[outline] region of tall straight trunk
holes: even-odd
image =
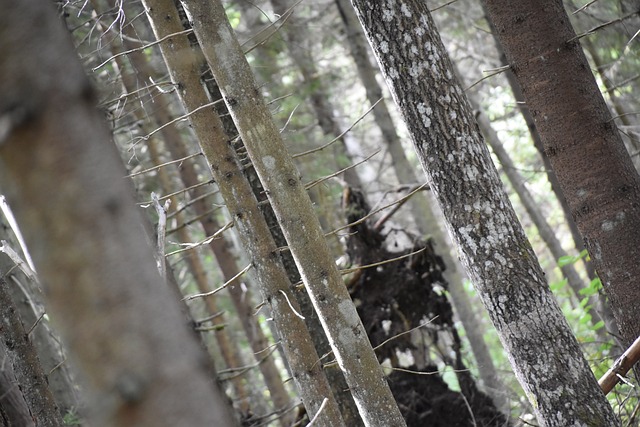
[[[467,271],[493,322],[518,378],[533,406],[540,423],[545,426],[588,425],[617,425],[616,417],[600,389],[572,333],[544,279],[544,275],[503,188],[486,146],[475,123],[471,109],[455,76],[454,70],[425,3],[418,0],[396,3],[391,0],[379,1],[353,0],[353,4],[380,64],[383,74],[410,132],[416,151],[444,213],[448,228],[457,243]]]
[[[194,53],[187,38],[176,34],[182,30],[182,25],[175,6],[171,0],[146,0],[144,4],[157,40],[169,36],[160,46],[172,79],[180,88],[178,92],[186,111],[190,113],[190,121],[218,186],[238,230],[238,234],[246,251],[251,255],[256,282],[260,284],[265,301],[270,305],[274,321],[281,336],[281,341],[301,397],[309,414],[313,416],[317,414],[325,398],[327,403],[317,421],[320,426],[339,426],[343,423],[310,337],[291,292],[290,283],[278,255],[277,249],[248,181],[245,176],[220,119],[211,108],[199,108],[210,103],[200,81],[200,60]]]
[[[144,85],[144,80],[140,79],[140,75],[128,72],[123,54],[125,50],[119,37],[115,36],[108,41],[109,50],[112,55],[116,55],[115,60],[120,72],[123,86],[126,92],[133,93],[140,87]],[[227,368],[232,369],[238,369],[243,365],[238,358],[240,353],[239,348],[232,343],[226,330],[216,330],[215,334],[219,349]],[[187,263],[198,288],[201,294],[210,290],[206,284],[206,276],[197,252],[191,251],[185,255]],[[241,377],[237,376],[231,379],[240,412],[244,414],[248,414],[248,394]],[[159,126],[152,120],[150,124],[147,119],[145,110],[141,108],[134,108],[132,113],[145,134],[149,134]],[[161,164],[159,149],[160,141],[155,136],[146,140],[150,159],[154,166]],[[161,187],[168,193],[172,193],[172,188],[166,168],[161,168],[157,171]],[[145,91],[138,96],[137,101],[144,106],[149,106],[154,102],[149,92]],[[182,242],[191,242],[188,231],[184,226],[177,231]],[[213,298],[206,298],[206,303],[211,315],[219,311]],[[169,213],[175,212],[178,207],[177,199],[172,196]],[[224,316],[218,316],[213,320],[213,324],[224,325]],[[101,8],[97,1],[92,1],[95,10],[98,11],[106,8]],[[175,136],[171,131],[161,133],[165,137]],[[177,218],[179,223],[181,217],[178,213]],[[99,30],[105,30],[99,26]]]
[[[308,32],[298,18],[295,11],[286,21],[279,30],[286,42],[286,47],[295,65],[299,71],[308,92],[312,107],[324,135],[332,139],[337,137],[343,133],[335,116],[336,109],[329,100],[329,94],[321,72],[316,66],[312,54],[313,50],[309,45],[309,37]],[[334,151],[336,155],[336,164],[339,169],[344,169],[354,163],[343,136],[334,144]],[[344,172],[344,180],[350,187],[362,188],[362,184],[355,169],[351,168]],[[274,12],[282,16],[296,2],[289,0],[271,0]]]
[[[533,196],[526,187],[524,178],[520,174],[492,126],[486,114],[480,109],[480,105],[472,94],[467,94],[471,105],[476,111],[476,118],[485,140],[491,148],[499,162],[503,166],[504,172],[534,225],[537,229],[540,236],[555,260],[569,255],[563,248],[554,231],[537,204]],[[585,288],[585,283],[578,273],[573,264],[567,264],[559,268],[567,281],[569,286],[578,300],[582,299],[580,291]],[[595,297],[590,297],[588,312],[591,316],[591,323],[596,324],[602,319],[596,308],[598,303]],[[604,343],[609,339],[602,328],[595,332]]]
[[[294,405],[283,383],[280,371],[273,356],[264,358],[264,350],[269,346],[269,342],[253,313],[251,292],[242,288],[236,283],[232,283],[228,288],[231,300],[250,345],[276,411],[284,411]],[[210,207],[216,205],[213,196],[207,196],[205,188],[196,186],[200,183],[194,164],[195,160],[191,159],[182,163],[178,169],[184,187],[193,189],[191,193],[192,207],[207,236],[211,236],[220,230],[221,224],[210,211]],[[127,56],[136,70],[139,82],[152,81],[157,75],[146,56],[139,50],[134,50],[140,46],[131,41],[136,39],[135,29],[130,26],[124,26],[123,31],[126,37],[123,41],[126,49],[133,51]],[[227,282],[238,275],[241,270],[230,248],[232,244],[227,237],[222,236],[209,242],[209,247],[213,253],[224,278]],[[166,126],[160,131],[166,146],[174,159],[186,158],[190,153],[186,146],[185,140],[174,126]],[[166,94],[153,98],[155,120],[158,126],[164,125],[172,120]],[[216,311],[212,306],[212,301],[207,297],[207,304],[212,311]],[[280,421],[286,424],[290,419],[285,415]],[[196,272],[199,270],[197,266],[193,266]],[[201,274],[196,273],[196,278]]]
[[[103,119],[95,107],[95,100],[88,80],[74,52],[67,34],[50,5],[28,0],[19,3],[3,0],[0,18],[0,49],[4,61],[0,67],[0,109],[3,119],[0,184],[6,192],[37,268],[47,288],[52,314],[64,332],[66,341],[84,373],[92,414],[92,424],[97,426],[236,425],[229,403],[209,377],[205,354],[184,324],[179,307],[159,275],[129,187],[123,178],[125,172]],[[38,31],[33,31],[34,22],[38,24]]]
[[[630,346],[640,334],[640,265],[637,261],[640,255],[640,178],[633,165],[566,14],[561,0],[524,2],[515,7],[512,2],[500,0],[485,0],[485,6],[510,65],[522,88],[525,101],[535,120],[547,154],[556,173],[566,199],[609,298],[625,344]]]
[[[446,268],[443,274],[448,284],[448,290],[455,310],[464,328],[475,360],[479,369],[479,375],[485,388],[499,408],[506,413],[509,409],[504,391],[505,387],[499,378],[484,338],[484,326],[472,306],[470,299],[463,286],[463,269],[458,258],[453,255],[454,251],[451,240],[442,227],[438,218],[437,208],[423,191],[414,195],[409,202],[414,219],[421,235],[430,237],[434,243],[437,252],[444,260]],[[376,78],[376,68],[370,63],[368,43],[349,0],[335,0],[346,31],[349,48],[370,104],[374,104],[383,98],[382,90]],[[383,99],[373,110],[374,121],[380,129],[392,160],[393,168],[400,183],[405,184],[417,183],[424,179],[408,160],[385,101]]]
[[[332,347],[334,355],[344,374],[365,425],[378,426],[401,426],[405,424],[339,272],[332,257],[305,188],[258,88],[253,75],[220,2],[203,0],[189,0],[182,1],[193,20],[194,30],[242,139],[272,205],[304,283]]]
[[[515,99],[517,107],[521,114],[525,122],[534,145],[541,157],[549,183],[562,209],[574,243],[577,252],[581,252],[584,248],[584,242],[571,213],[569,206],[566,201],[556,174],[546,153],[532,113],[524,101],[524,96],[519,82],[511,69],[505,71],[505,76]],[[495,41],[500,63],[507,66],[507,60],[495,30],[489,18],[485,16],[490,26],[492,35]],[[582,258],[590,278],[595,278],[595,271],[592,264]],[[486,15],[486,9],[483,4],[483,6]]]

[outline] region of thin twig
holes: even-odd
[[[92,71],[94,72],[96,71],[114,59],[121,56],[127,55],[134,52],[143,50],[147,48],[151,47],[164,41],[170,38],[178,36],[192,33],[194,31],[191,29],[187,29],[176,33],[170,34],[160,39],[143,46],[119,53],[109,58],[99,65],[93,68]]]
[[[218,288],[213,290],[209,292],[190,295],[183,298],[182,301],[187,301],[192,300],[196,298],[201,298],[211,296],[224,289],[230,284],[245,273],[250,269],[252,265],[250,264]]]
[[[355,121],[348,128],[335,138],[329,142],[319,147],[296,154],[292,155],[292,158],[297,158],[320,151],[328,147],[337,141],[341,139],[350,131],[374,109],[384,98],[380,98]]]
[[[125,178],[129,178],[137,176],[143,174],[148,173],[166,166],[184,161],[203,154],[201,153],[203,152],[199,152],[187,156],[183,158],[175,160],[170,161],[138,172],[133,173],[129,175],[126,175]]]
[[[305,320],[305,317],[301,314],[297,312],[291,303],[288,296],[287,295],[283,290],[279,290],[279,291],[285,298],[290,308],[294,314],[298,317],[303,320]]]
[[[314,424],[325,407],[328,401],[329,400],[325,397],[322,402],[322,403],[317,412],[307,425],[306,427],[310,427]]]
[[[167,258],[176,254],[182,253],[210,243],[212,241],[217,238],[225,231],[229,229],[235,225],[232,221],[226,224],[222,228],[212,235],[201,241],[196,243],[184,243],[179,245],[187,246],[185,248],[174,251],[166,254]]]

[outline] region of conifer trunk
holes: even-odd
[[[392,1],[352,0],[353,4],[383,71],[384,76],[410,132],[416,151],[444,213],[449,231],[458,245],[464,264],[493,322],[518,378],[533,406],[540,423],[545,426],[590,425],[617,425],[617,420],[589,367],[547,284],[540,266],[504,190],[442,42],[425,3],[419,0],[409,0],[399,3]]]
[[[564,8],[562,0],[520,2],[516,7],[511,1],[497,0],[484,0],[487,13],[494,26],[511,68],[519,82],[527,105],[533,116],[547,155],[557,176],[577,226],[581,233],[608,296],[625,344],[630,346],[640,334],[640,262],[640,180],[600,91]]]
[[[342,279],[333,259],[300,176],[291,159],[256,84],[255,79],[219,1],[197,0],[186,0],[182,1],[193,20],[193,28],[230,111],[280,224],[301,276],[331,344],[335,358],[342,369],[363,421],[370,426],[401,426],[405,424]]]

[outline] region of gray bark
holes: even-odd
[[[62,416],[59,412],[52,394],[48,388],[46,376],[39,361],[35,347],[29,338],[18,315],[15,304],[10,295],[8,283],[4,279],[0,279],[0,337],[3,342],[1,346],[5,347],[7,359],[3,359],[4,363],[12,365],[15,378],[15,386],[22,391],[30,417],[35,425],[45,427],[57,427],[63,425]],[[0,271],[3,276],[6,271]]]
[[[86,380],[93,426],[219,425],[236,425],[229,403],[208,377],[206,356],[184,324],[182,316],[169,288],[160,279],[130,188],[123,178],[125,172],[103,119],[94,106],[95,98],[65,31],[51,6],[34,0],[17,3],[3,0],[0,18],[0,51],[5,60],[0,67],[2,142],[0,150],[1,175],[0,182],[8,197],[42,280],[46,285],[51,309]]]
[[[479,375],[486,390],[492,397],[496,405],[505,413],[509,412],[508,404],[505,394],[505,388],[497,373],[487,346],[484,340],[484,327],[478,315],[474,312],[471,302],[464,289],[463,282],[463,270],[459,260],[454,254],[452,242],[438,219],[437,207],[423,191],[414,195],[409,202],[420,235],[431,237],[437,252],[444,260],[446,269],[443,273],[448,285],[448,290],[454,307],[464,329],[479,370]],[[349,0],[335,0],[345,26],[350,51],[365,89],[368,100],[372,105],[384,97],[376,76],[376,72],[369,59],[368,50],[368,43]],[[405,153],[384,99],[373,110],[375,122],[380,129],[392,160],[393,167],[400,184],[408,184],[420,182],[423,178],[410,163]]]
[[[545,426],[592,425],[617,425],[617,421],[545,281],[543,273],[503,188],[486,146],[474,121],[472,112],[454,73],[453,68],[425,3],[417,0],[403,2],[352,0],[353,4],[379,62],[386,81],[407,125],[420,160],[443,210],[449,231],[458,245],[464,264],[496,328],[518,378],[533,406],[540,423]]]
[[[277,248],[251,189],[219,118],[212,109],[198,108],[210,102],[200,83],[200,61],[194,54],[186,36],[172,36],[160,46],[173,81],[179,85],[179,95],[187,112],[191,112],[190,121],[218,186],[238,230],[238,234],[246,251],[251,255],[255,279],[260,286],[265,300],[270,306],[274,321],[281,336],[289,364],[305,407],[311,416],[316,415],[325,397],[328,403],[317,420],[318,426],[343,425],[335,400],[332,395],[317,354],[303,320],[298,316],[299,310],[290,289],[290,283],[278,255]],[[182,27],[174,4],[169,0],[144,1],[150,21],[157,39],[179,32]]]
[[[280,223],[301,276],[331,344],[335,356],[342,370],[366,425],[376,426],[405,425],[404,421],[391,394],[386,380],[332,257],[300,176],[287,152],[277,128],[258,89],[253,75],[219,1],[188,0],[183,2],[194,21],[194,29],[208,62],[225,98],[226,103]]]

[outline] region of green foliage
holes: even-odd
[[[63,424],[66,425],[73,426],[77,426],[82,425],[82,420],[79,416],[74,408],[71,408],[63,417]]]

